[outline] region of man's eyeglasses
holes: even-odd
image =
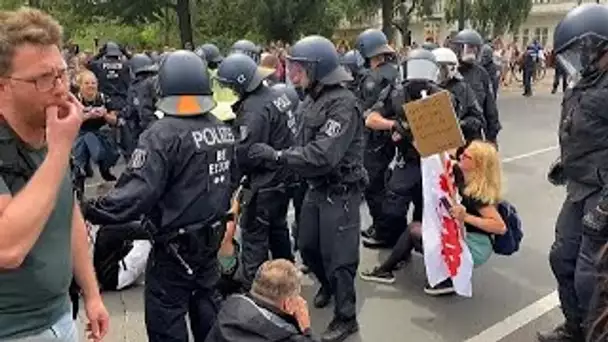
[[[57,80],[60,79],[63,84],[68,84],[69,80],[69,74],[67,69],[63,69],[56,72],[44,74],[40,76],[33,78],[26,79],[22,78],[10,77],[8,78],[12,80],[30,83],[35,85],[36,89],[41,92],[45,92],[49,91],[53,89],[57,86]]]

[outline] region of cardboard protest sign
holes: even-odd
[[[457,148],[464,145],[465,141],[456,116],[453,106],[450,93],[446,90],[441,92],[428,96],[416,101],[406,103],[403,106],[407,121],[411,129],[414,139],[415,145],[422,158],[427,157],[442,152]]]

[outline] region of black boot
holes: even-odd
[[[323,308],[327,306],[331,301],[331,294],[329,290],[326,286],[322,286],[318,291],[314,298],[314,299],[313,303],[316,308]]]
[[[322,334],[321,338],[323,342],[340,342],[346,339],[351,335],[359,331],[359,326],[356,318],[348,319],[334,318],[330,323],[326,331]]]
[[[537,338],[539,342],[584,342],[584,335],[582,331],[583,330],[568,328],[564,323],[553,330],[547,332],[541,333],[537,333]]]

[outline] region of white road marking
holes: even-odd
[[[511,334],[520,328],[526,325],[550,311],[559,306],[559,299],[557,291],[551,293],[508,317],[465,341],[466,342],[497,342]]]
[[[532,151],[524,154],[516,155],[511,157],[505,158],[501,161],[504,163],[508,163],[519,160],[531,157],[558,149],[559,148],[558,144],[553,146],[549,147]]]

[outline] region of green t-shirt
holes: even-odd
[[[14,270],[0,270],[0,340],[8,338],[19,338],[37,334],[49,328],[64,315],[70,312],[71,308],[68,292],[73,274],[72,269],[71,237],[72,215],[74,202],[71,182],[67,171],[60,188],[56,204],[40,236],[21,266]],[[28,151],[32,162],[39,166],[45,158],[46,149]],[[0,179],[0,193],[10,193],[9,189],[4,180]],[[8,133],[5,127],[0,127],[0,138]]]

